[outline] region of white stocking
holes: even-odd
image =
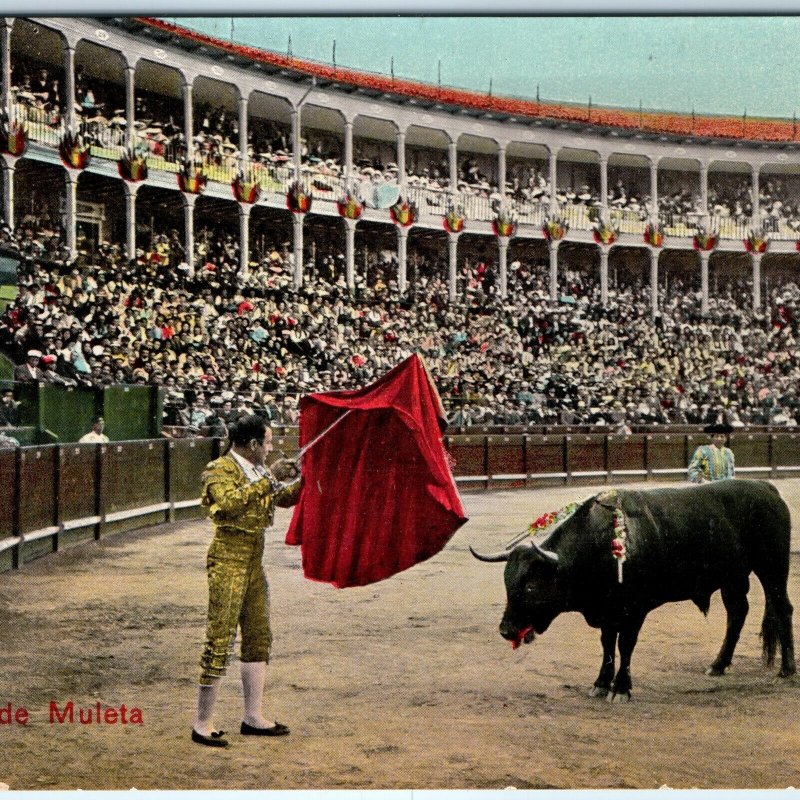
[[[265,718],[262,712],[262,706],[267,666],[266,662],[240,662],[240,669],[244,699],[244,721],[251,726],[263,728],[272,726],[274,722]]]
[[[195,731],[204,736],[210,736],[214,729],[212,720],[220,686],[220,679],[216,677],[210,685],[200,685],[198,696],[197,709],[193,726]]]

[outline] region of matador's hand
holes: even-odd
[[[281,458],[273,463],[270,468],[277,480],[284,482],[297,478],[300,474],[300,470],[297,464],[284,458]]]

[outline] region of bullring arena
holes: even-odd
[[[789,597],[800,599],[800,285],[800,137],[795,120],[626,109],[448,87],[346,67],[244,45],[159,18],[0,18],[0,24],[0,490],[0,644],[4,654],[0,717],[0,783],[16,789],[311,789],[782,788],[798,784],[798,677],[782,679],[762,664],[759,632],[765,595],[752,579],[749,616],[727,676],[704,675],[721,644],[726,620],[717,594],[706,618],[689,602],[668,604],[648,615],[632,661],[633,701],[614,705],[587,696],[601,661],[600,635],[575,614],[562,616],[536,641],[513,651],[497,630],[505,603],[502,567],[474,560],[468,550],[495,551],[543,514],[614,486],[650,488],[682,481],[706,425],[727,425],[739,477],[774,482],[793,513]],[[262,416],[289,458],[297,452],[300,399],[313,393],[364,387],[415,353],[424,359],[449,419],[444,441],[469,520],[437,555],[378,584],[340,590],[303,578],[299,551],[283,544],[291,512],[280,508],[265,547],[275,638],[264,711],[291,726],[291,737],[266,740],[238,736],[241,691],[235,657],[223,685],[217,718],[233,742],[225,752],[197,747],[190,739],[206,613],[205,556],[212,533],[198,501],[200,475],[241,415]]]
[[[262,789],[557,788],[784,788],[797,783],[797,679],[780,679],[762,664],[758,634],[764,601],[759,583],[753,579],[750,613],[730,671],[725,677],[706,677],[703,671],[717,653],[724,631],[724,611],[716,594],[707,619],[689,602],[664,606],[647,618],[633,659],[633,702],[617,706],[587,696],[600,664],[599,634],[576,615],[563,615],[536,641],[515,651],[496,632],[505,601],[501,565],[481,564],[467,548],[497,549],[541,514],[605,487],[566,487],[464,495],[469,521],[439,555],[385,582],[343,591],[303,579],[298,550],[282,543],[290,514],[281,509],[265,550],[276,642],[268,677],[269,710],[292,727],[292,736],[265,744],[234,736],[231,749],[200,759],[189,735],[205,616],[204,558],[211,532],[208,522],[179,523],[94,542],[35,562],[2,577],[5,698],[29,707],[31,722],[3,732],[4,779],[13,789],[88,788]],[[141,708],[145,725],[49,725],[49,702]],[[789,597],[800,598],[800,481],[788,479],[777,483],[794,516]],[[220,722],[227,731],[238,727],[241,698],[235,661],[224,684]]]

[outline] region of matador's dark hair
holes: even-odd
[[[229,425],[228,430],[229,440],[232,445],[244,446],[254,439],[260,442],[264,439],[267,428],[265,420],[261,417],[252,414],[243,416]]]

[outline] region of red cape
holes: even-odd
[[[330,583],[339,588],[369,584],[387,578],[436,554],[466,520],[441,438],[446,422],[439,396],[421,359],[415,355],[405,360],[374,383],[360,390],[311,394],[303,398],[300,405],[300,444],[302,449],[344,414],[348,414],[303,455],[304,484],[286,539],[286,544],[301,545],[305,577]]]

